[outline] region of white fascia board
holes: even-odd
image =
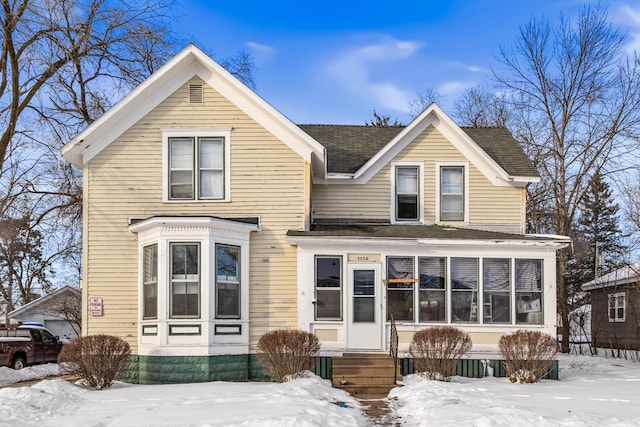
[[[201,78],[301,156],[305,160],[311,162],[314,168],[314,175],[324,177],[326,173],[326,153],[324,147],[299,128],[288,119],[195,46],[190,45],[172,59],[62,148],[61,154],[75,165],[81,168],[109,144],[195,75]]]
[[[181,227],[218,227],[235,231],[248,233],[254,231],[260,231],[260,225],[251,224],[219,218],[207,217],[153,217],[134,224],[129,226],[129,231],[136,233],[141,233],[160,226]]]
[[[195,59],[190,57],[192,46],[188,46],[118,102],[104,114],[75,137],[61,149],[61,154],[72,163],[80,168],[96,155],[86,154],[87,149],[97,153],[122,133],[119,121],[135,122],[149,112],[147,111],[141,112],[142,108],[150,106],[154,107],[173,92],[169,90],[168,85],[175,79],[179,80],[179,76],[185,73]],[[152,94],[145,99],[142,95],[148,91]],[[153,101],[157,102],[154,106]]]
[[[437,105],[433,103],[408,125],[382,149],[359,169],[354,175],[350,183],[357,184],[363,184],[367,182],[386,165],[431,124],[458,150],[492,183],[497,186],[512,186],[516,183],[536,182],[540,179],[536,177],[511,177]],[[345,177],[328,175],[329,180],[338,179],[343,181]]]

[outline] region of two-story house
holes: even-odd
[[[414,331],[434,325],[455,325],[470,333],[476,350],[496,351],[499,338],[505,333],[524,327],[555,334],[555,256],[568,240],[560,236],[525,235],[525,186],[540,177],[508,130],[498,128],[462,129],[434,104],[405,127],[296,125],[195,47],[190,45],[64,147],[63,156],[84,171],[83,233],[83,334],[107,333],[126,338],[135,353],[133,381],[158,382],[252,378],[257,340],[268,330],[297,327],[318,335],[325,356],[357,351],[384,352],[388,349],[391,316],[397,321],[401,350],[407,348]]]

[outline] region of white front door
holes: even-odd
[[[381,282],[381,268],[379,264],[348,264],[347,314],[347,346],[349,350],[379,350],[383,349],[382,334],[383,326],[381,296],[382,289]]]

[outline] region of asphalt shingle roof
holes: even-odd
[[[380,127],[361,125],[342,125],[304,124],[299,127],[326,148],[328,161],[328,173],[354,173],[360,168],[400,132],[405,126]],[[493,160],[511,176],[528,176],[539,177],[538,172],[508,130],[502,127],[487,127],[485,128],[462,128]]]
[[[437,225],[396,225],[356,224],[313,224],[310,231],[289,230],[286,236],[331,237],[389,238],[412,239],[453,239],[502,241],[507,240],[550,240],[546,238],[507,233],[463,228],[445,227]]]

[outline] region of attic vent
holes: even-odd
[[[194,104],[202,104],[203,102],[203,85],[201,84],[190,84],[189,87],[189,103]]]

